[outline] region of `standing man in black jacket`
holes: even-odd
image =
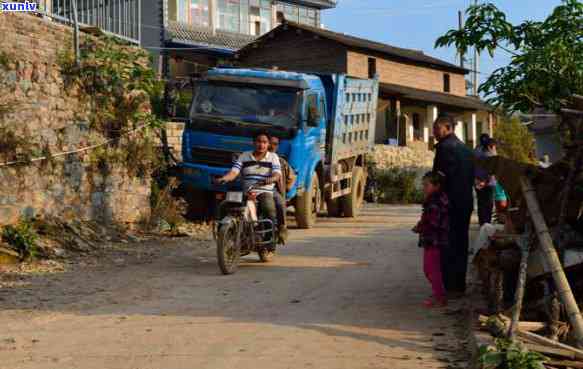
[[[474,168],[473,153],[454,133],[455,121],[451,116],[441,116],[434,122],[433,133],[438,142],[434,162],[434,171],[442,172],[445,176],[444,190],[449,198],[450,210],[450,227],[449,246],[442,251],[442,268],[444,283],[447,292],[454,297],[465,294],[469,243],[469,230],[470,220],[473,209]]]

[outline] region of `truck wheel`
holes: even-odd
[[[327,200],[326,204],[327,206],[327,213],[329,217],[341,217],[342,213],[341,203],[339,198],[334,198],[336,199],[331,199]]]
[[[365,186],[365,176],[362,167],[355,167],[353,171],[352,184],[351,193],[343,197],[342,198],[342,207],[344,216],[349,217],[356,217],[358,214],[363,203],[364,198]]]
[[[317,215],[320,208],[321,198],[318,175],[314,172],[312,179],[310,188],[301,195],[296,198],[295,209],[295,216],[298,227],[302,229],[305,229],[313,227],[316,221]]]

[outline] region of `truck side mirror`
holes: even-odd
[[[307,122],[308,126],[313,127],[318,127],[321,116],[320,111],[318,104],[317,95],[310,95],[308,98],[308,103],[307,114],[308,112]]]

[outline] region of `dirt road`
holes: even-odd
[[[445,310],[429,311],[420,304],[430,291],[422,275],[420,253],[410,229],[419,215],[417,207],[368,207],[361,218],[355,219],[322,219],[314,230],[291,232],[291,240],[272,264],[259,264],[256,257],[248,257],[235,276],[219,276],[212,243],[180,240],[163,245],[127,245],[125,254],[116,253],[108,262],[82,266],[72,266],[65,272],[21,280],[18,288],[0,289],[0,369],[257,369],[316,368],[320,369],[401,368],[452,368],[464,366],[451,351],[462,347],[457,337],[464,314],[454,306]]]

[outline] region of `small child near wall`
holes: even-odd
[[[447,305],[447,301],[442,278],[441,265],[441,250],[448,245],[449,237],[449,203],[447,195],[442,190],[442,184],[444,180],[444,174],[437,172],[428,172],[423,178],[423,190],[425,199],[423,205],[423,211],[421,219],[413,229],[414,232],[419,234],[419,247],[424,248],[424,272],[432,288],[432,296],[423,302],[426,307],[442,307]]]

